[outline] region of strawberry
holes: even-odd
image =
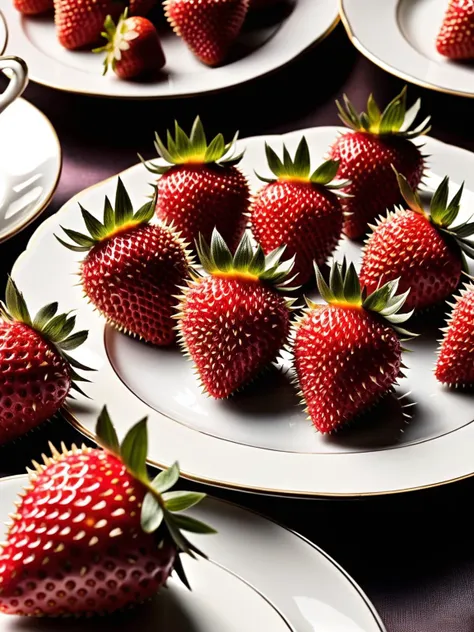
[[[435,376],[439,382],[453,386],[474,386],[474,285],[470,283],[464,286],[454,303],[449,305],[453,308],[447,323],[447,327],[443,329],[444,335],[440,345],[435,371]]]
[[[436,47],[438,52],[442,55],[451,59],[474,59],[474,0],[449,0],[449,4],[440,30],[436,42]]]
[[[204,389],[208,394],[217,399],[226,398],[245,385],[275,361],[288,336],[290,319],[289,311],[292,301],[283,297],[278,290],[284,289],[289,281],[287,277],[293,265],[292,261],[280,262],[284,248],[280,248],[265,257],[260,245],[254,252],[248,233],[244,235],[233,257],[219,233],[214,230],[210,246],[201,237],[198,250],[201,262],[208,276],[195,276],[182,295],[177,317],[180,342],[184,353],[191,357]]]
[[[131,15],[145,15],[156,4],[156,0],[80,0],[54,0],[56,32],[59,43],[64,47],[71,50],[89,47],[99,42],[102,34],[105,20],[110,15],[111,20],[117,20],[128,5]]]
[[[358,239],[367,233],[367,225],[378,215],[401,201],[399,189],[391,165],[405,176],[414,189],[419,186],[425,168],[424,157],[417,146],[411,140],[429,131],[428,118],[415,128],[411,129],[420,108],[419,100],[407,112],[406,107],[406,87],[400,94],[381,113],[372,96],[368,99],[367,112],[359,115],[344,94],[345,109],[336,101],[341,120],[353,130],[339,136],[329,151],[328,158],[340,161],[338,177],[352,181],[345,191],[350,195],[342,204],[347,215],[343,231],[350,239]]]
[[[73,332],[75,325],[75,317],[64,314],[57,314],[58,304],[53,303],[43,307],[32,319],[23,296],[10,277],[6,287],[5,303],[0,303],[0,445],[19,437],[48,419],[59,411],[72,389],[81,392],[77,381],[88,381],[76,373],[75,368],[87,370],[87,368],[69,356],[68,352],[80,346],[87,338],[87,331]]]
[[[166,16],[171,26],[177,35],[182,38],[194,55],[203,63],[210,66],[219,66],[227,57],[230,49],[240,32],[249,8],[249,0],[198,0],[165,0],[164,5]]]
[[[299,284],[305,284],[313,275],[313,259],[321,266],[334,250],[341,236],[343,223],[343,210],[335,190],[348,184],[332,182],[338,170],[339,161],[327,161],[311,174],[310,169],[310,157],[307,141],[302,137],[293,161],[287,149],[283,145],[283,162],[266,143],[266,154],[269,166],[276,178],[269,179],[256,175],[267,184],[255,195],[250,211],[252,232],[266,254],[281,246],[286,245],[286,255],[295,256],[295,266],[293,271]]]
[[[219,134],[208,144],[200,117],[195,119],[189,138],[176,122],[175,127],[175,139],[167,132],[168,147],[164,145],[157,133],[155,147],[159,155],[167,164],[157,166],[143,162],[148,170],[161,176],[158,182],[158,197],[156,212],[159,218],[168,222],[172,221],[187,242],[194,245],[200,234],[208,241],[215,227],[219,231],[233,251],[242,237],[247,221],[245,215],[248,211],[250,194],[247,180],[237,166],[243,155],[234,156],[236,136],[231,143],[225,144],[222,134]]]
[[[116,25],[110,15],[105,19],[103,36],[107,39],[107,44],[92,51],[98,53],[106,52],[104,63],[104,75],[110,68],[122,79],[131,79],[142,75],[148,72],[158,71],[165,65],[166,61],[159,37],[155,27],[150,21],[142,17],[129,17],[127,8]]]
[[[182,553],[204,556],[183,534],[181,530],[199,533],[214,533],[210,527],[179,512],[201,501],[203,494],[169,490],[180,477],[177,463],[150,482],[146,469],[147,432],[145,419],[132,427],[120,444],[105,407],[97,423],[97,435],[104,449],[72,446],[59,452],[50,444],[52,457],[43,456],[44,465],[33,462],[35,470],[30,472],[30,481],[16,506],[0,556],[0,611],[7,614],[49,617],[106,614],[143,601],[151,597],[163,586],[174,569],[188,587],[180,557]]]
[[[412,288],[406,304],[409,309],[420,310],[434,305],[446,299],[458,287],[464,263],[463,252],[470,257],[474,257],[474,243],[467,238],[474,233],[474,223],[464,223],[457,227],[452,225],[457,219],[462,192],[462,186],[448,205],[449,178],[445,177],[431,200],[430,214],[426,213],[419,197],[409,186],[406,179],[397,174],[403,196],[409,208],[400,208],[379,219],[367,241],[364,249],[360,279],[370,293],[380,284],[400,277],[400,291]]]
[[[81,264],[80,276],[85,294],[92,303],[107,320],[109,324],[120,330],[156,345],[169,345],[176,339],[172,319],[177,285],[181,285],[188,274],[191,262],[184,244],[177,233],[169,226],[163,224],[153,225],[149,223],[154,214],[156,196],[135,213],[125,187],[119,177],[117,186],[114,210],[109,200],[105,199],[103,224],[81,206],[81,212],[90,235],[84,235],[73,230],[63,229],[66,234],[75,244],[69,244],[56,237],[62,244],[76,252],[88,252]]]
[[[28,15],[35,15],[39,14],[44,13],[53,9],[54,5],[54,0],[13,0],[13,4],[16,9],[23,14]]]
[[[396,325],[407,320],[412,314],[398,314],[408,294],[397,295],[398,281],[391,281],[368,296],[361,291],[359,279],[352,263],[348,268],[345,259],[342,264],[335,263],[331,269],[329,287],[315,264],[318,289],[327,305],[307,301],[308,306],[298,320],[292,333],[295,372],[297,381],[309,418],[317,429],[324,434],[334,431],[363,413],[389,392],[401,374],[401,345],[397,334],[411,335]]]

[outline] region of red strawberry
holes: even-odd
[[[289,307],[293,301],[284,298],[279,292],[287,283],[286,278],[292,266],[292,260],[281,264],[280,259],[284,249],[280,248],[265,257],[260,246],[253,252],[249,235],[245,234],[233,257],[219,233],[214,231],[210,247],[201,238],[198,251],[201,263],[210,276],[197,276],[190,282],[181,299],[178,328],[183,350],[193,360],[204,389],[215,399],[226,398],[246,384],[277,359],[278,354],[286,342],[289,331]]]
[[[449,0],[449,5],[447,10],[436,42],[436,46],[439,53],[451,59],[474,59],[474,0]]]
[[[238,245],[245,228],[250,194],[247,180],[237,166],[243,154],[234,157],[236,137],[232,143],[225,144],[222,134],[218,134],[209,144],[199,117],[195,119],[189,139],[176,122],[175,129],[175,140],[168,131],[168,144],[166,148],[157,133],[155,145],[157,152],[168,164],[157,166],[144,163],[148,170],[161,176],[158,182],[158,198],[156,212],[160,219],[173,223],[188,243],[194,244],[200,234],[208,241],[211,237],[212,231],[216,227],[232,250]]]
[[[445,384],[457,386],[474,386],[474,285],[470,283],[465,285],[452,305],[453,309],[448,321],[440,347],[435,370],[435,375],[438,381]]]
[[[410,209],[400,208],[381,218],[368,239],[364,249],[360,280],[370,293],[380,284],[400,277],[400,291],[412,289],[405,305],[410,309],[419,310],[436,304],[446,299],[459,285],[463,264],[463,252],[470,257],[474,257],[474,244],[466,238],[474,233],[474,224],[465,223],[458,227],[451,226],[457,218],[463,186],[448,204],[448,177],[444,179],[433,197],[429,216],[424,210],[420,198],[409,186],[403,176],[397,174],[401,190]]]
[[[73,50],[91,46],[99,42],[102,34],[105,20],[109,14],[112,20],[117,20],[124,11],[126,7],[130,6],[130,15],[145,15],[156,2],[156,0],[102,0],[54,0],[56,31],[59,43],[65,48]]]
[[[331,433],[364,412],[390,391],[401,373],[401,345],[396,333],[409,334],[392,324],[405,322],[412,314],[398,314],[407,295],[397,295],[398,281],[393,281],[383,286],[367,297],[362,293],[356,271],[352,263],[347,270],[345,259],[342,265],[337,263],[332,267],[329,287],[315,265],[319,291],[328,304],[318,304],[308,301],[308,307],[297,322],[294,333],[294,358],[297,380],[310,420],[321,433]]]
[[[226,59],[231,46],[239,35],[249,7],[249,0],[201,0],[197,2],[193,0],[165,0],[164,4],[166,16],[176,34],[180,36],[198,59],[209,66],[216,66],[222,63]]]
[[[153,24],[144,17],[128,17],[128,9],[120,18],[116,27],[110,15],[106,19],[104,25],[105,30],[103,35],[107,40],[107,44],[93,51],[98,53],[107,52],[104,62],[104,75],[110,67],[121,79],[129,79],[137,77],[149,72],[157,71],[165,65],[166,61],[158,34]]]
[[[400,202],[400,192],[392,169],[392,165],[405,176],[413,188],[417,188],[424,173],[424,159],[419,149],[411,140],[429,131],[429,117],[414,129],[410,129],[420,108],[420,101],[416,102],[413,107],[406,111],[406,88],[390,103],[382,114],[370,94],[367,105],[367,113],[358,114],[344,94],[346,110],[337,102],[341,120],[353,130],[341,135],[332,146],[327,157],[340,161],[338,176],[351,181],[345,192],[350,195],[342,204],[347,215],[343,232],[353,240],[362,237],[367,231],[367,224],[387,209]]]
[[[24,297],[18,290],[13,280],[9,279],[6,290],[5,304],[0,303],[0,445],[24,434],[48,419],[58,412],[72,389],[82,392],[76,381],[87,381],[75,372],[74,367],[84,370],[88,370],[68,355],[68,351],[75,349],[87,339],[87,331],[72,333],[75,326],[75,317],[57,313],[58,305],[54,303],[46,306],[38,312],[35,318],[31,318]]]
[[[334,250],[341,236],[343,221],[343,212],[341,204],[334,190],[348,183],[331,183],[338,170],[338,161],[326,161],[311,175],[310,170],[310,156],[306,139],[302,137],[293,161],[284,145],[283,150],[283,162],[267,144],[266,153],[269,166],[277,179],[258,178],[268,183],[255,195],[250,211],[252,232],[266,254],[281,246],[286,245],[286,255],[296,257],[294,271],[298,284],[305,284],[313,275],[313,259],[321,266]]]
[[[28,15],[35,15],[39,14],[44,13],[53,9],[54,4],[53,0],[13,0],[14,7],[23,14]]]
[[[166,582],[173,568],[188,586],[180,559],[180,553],[204,555],[191,544],[180,530],[212,534],[212,529],[190,517],[175,513],[201,502],[204,494],[168,491],[180,478],[177,463],[150,482],[147,475],[145,462],[147,438],[146,419],[135,425],[120,444],[105,408],[98,421],[97,433],[105,449],[75,448],[59,452],[51,446],[52,458],[44,456],[44,466],[34,462],[35,471],[30,471],[30,483],[21,497],[9,528],[7,539],[0,554],[0,612],[17,615],[48,616],[92,615],[110,613],[152,597]]]
[[[154,213],[156,196],[134,214],[131,201],[119,177],[114,210],[106,197],[103,224],[81,206],[81,212],[90,235],[83,235],[75,231],[63,229],[67,235],[76,245],[68,244],[58,238],[61,243],[72,250],[88,253],[81,265],[81,278],[85,294],[113,327],[157,345],[169,345],[175,340],[172,318],[177,286],[182,284],[188,273],[191,262],[184,244],[177,233],[170,227],[163,224],[153,225],[149,223]]]

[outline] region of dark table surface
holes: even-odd
[[[402,82],[381,70],[360,55],[352,46],[340,24],[329,38],[292,64],[268,77],[221,94],[189,99],[158,102],[124,102],[71,95],[30,84],[24,96],[46,114],[56,128],[64,153],[62,177],[50,207],[36,222],[18,236],[0,246],[0,285],[4,286],[7,273],[40,222],[56,211],[74,194],[136,163],[138,151],[148,158],[153,156],[153,135],[155,130],[162,132],[177,118],[187,129],[199,113],[211,132],[223,131],[228,137],[238,128],[242,137],[338,123],[334,100],[346,92],[358,109],[362,109],[370,90],[381,103],[387,103],[402,88]],[[361,585],[378,610],[389,632],[474,632],[474,533],[471,504],[474,496],[474,479],[444,487],[397,496],[350,500],[286,500],[212,489],[206,491],[258,510],[308,537],[332,555]],[[474,151],[474,129],[472,123],[472,101],[410,86],[409,100],[421,96],[424,110],[433,114],[433,137]],[[47,440],[71,442],[82,439],[65,421],[55,420],[25,439],[0,450],[0,475],[22,473],[31,460],[47,449]]]

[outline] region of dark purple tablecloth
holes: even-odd
[[[223,94],[200,98],[161,102],[123,102],[68,95],[31,84],[24,95],[48,116],[57,130],[64,152],[64,164],[61,182],[49,209],[36,223],[14,239],[0,246],[0,285],[4,284],[9,269],[32,233],[47,215],[56,212],[73,194],[136,163],[138,150],[146,157],[153,157],[153,134],[155,130],[162,132],[177,119],[187,127],[198,113],[213,132],[224,131],[228,137],[238,128],[242,136],[284,132],[305,127],[338,123],[334,102],[345,91],[361,110],[370,91],[384,104],[403,87],[400,81],[382,71],[359,55],[346,38],[340,25],[325,42],[286,68],[268,77]],[[365,590],[379,611],[389,632],[474,632],[474,534],[471,505],[474,494],[474,481],[467,480],[447,487],[398,496],[346,501],[290,501],[211,489],[207,491],[259,510],[305,535],[322,547],[347,569]],[[419,89],[412,85],[409,91],[410,100],[422,96],[423,110],[433,114],[433,136],[474,151],[474,129],[472,123],[472,101]],[[77,441],[77,434],[64,422],[58,419],[19,443],[0,450],[0,472],[7,474],[23,472],[25,466],[47,448],[47,439]]]

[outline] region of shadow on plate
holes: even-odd
[[[185,603],[186,595],[180,591],[172,589],[163,589],[153,600],[126,611],[106,616],[87,618],[66,618],[62,619],[40,618],[16,618],[14,623],[7,629],[12,632],[83,632],[87,627],[87,632],[114,632],[118,630],[122,632],[130,632],[138,630],[142,632],[156,632],[159,628],[160,632],[205,632],[199,623],[193,620],[186,608]]]

